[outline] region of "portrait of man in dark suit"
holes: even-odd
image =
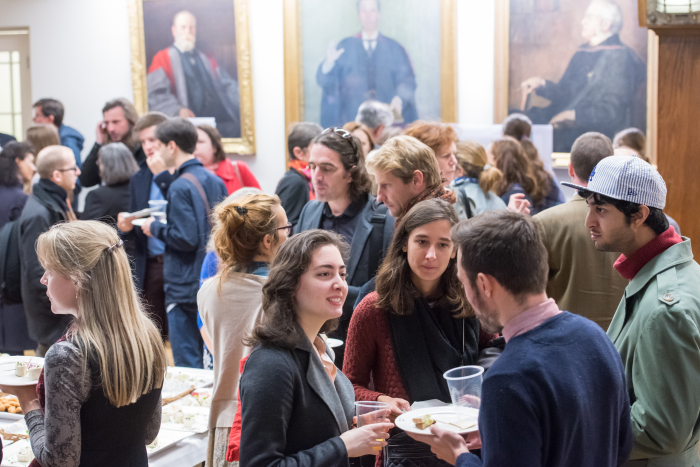
[[[554,126],[554,152],[569,152],[575,139],[583,133],[591,131],[603,133],[612,139],[617,132],[623,129],[640,124],[639,117],[641,112],[644,125],[646,119],[644,102],[639,102],[641,95],[644,100],[646,81],[646,66],[637,53],[622,41],[620,35],[623,28],[623,11],[614,0],[592,0],[588,6],[580,22],[581,35],[586,42],[579,46],[571,57],[565,70],[557,82],[540,76],[529,77],[520,83],[520,108],[515,110],[511,98],[511,111],[525,112],[536,124],[550,124]],[[628,18],[630,28],[635,27],[634,18]]]
[[[359,105],[368,100],[377,100],[391,105],[396,115],[401,116],[406,124],[418,119],[415,94],[416,88],[416,78],[410,58],[404,47],[397,41],[382,34],[379,29],[381,13],[380,0],[357,0],[356,5],[361,31],[354,35],[343,39],[338,43],[332,42],[328,45],[325,58],[318,67],[316,74],[316,82],[322,89],[320,124],[325,127],[340,126],[355,119]]]

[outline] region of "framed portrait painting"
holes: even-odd
[[[171,117],[196,118],[195,122],[207,123],[217,128],[223,139],[226,153],[255,154],[255,140],[248,17],[248,0],[129,0],[130,31],[132,52],[132,76],[136,109],[142,114],[151,111],[159,111]]]
[[[285,0],[285,62],[286,118],[288,124],[298,121],[313,121],[324,127],[340,126],[355,120],[360,103],[369,100],[377,100],[390,105],[395,115],[395,123],[407,124],[420,119],[454,122],[456,116],[455,3],[451,0]]]
[[[499,0],[497,32],[496,85],[496,124],[511,113],[524,113],[536,124],[551,124],[554,129],[553,149],[555,153],[569,153],[576,137],[591,131],[603,133],[612,139],[618,131],[632,127],[640,129],[653,139],[653,120],[655,113],[648,108],[653,102],[654,62],[652,58],[653,40],[647,29],[639,26],[637,0]]]

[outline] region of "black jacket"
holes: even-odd
[[[129,180],[118,184],[107,186],[101,186],[87,194],[84,211],[81,216],[81,220],[100,220],[116,227],[117,218],[119,213],[128,211],[129,207]]]
[[[12,135],[1,133],[0,134],[0,148],[3,146],[7,143],[12,141],[16,141],[16,138]]]
[[[20,218],[20,256],[22,280],[22,299],[26,314],[30,337],[34,340],[45,345],[50,345],[63,335],[70,321],[70,317],[66,315],[57,315],[52,313],[51,304],[46,294],[46,287],[40,283],[44,270],[38,260],[35,245],[39,236],[53,225],[66,220],[66,215],[61,206],[48,191],[40,183],[36,183],[33,188],[33,193],[28,199]]]
[[[128,252],[133,256],[132,267],[137,288],[142,289],[145,278],[148,253],[148,238],[143,232],[140,227],[134,227],[130,232],[121,234],[126,244],[131,243],[132,249]],[[154,177],[145,160],[140,163],[140,169],[131,179],[129,185],[129,195],[128,212],[135,212],[149,207],[151,184]],[[163,196],[167,198],[167,191],[171,183],[175,180],[176,176],[165,170],[155,178],[155,182],[162,192]]]
[[[277,186],[276,193],[279,197],[286,214],[289,222],[293,224],[294,228],[294,232],[297,232],[297,224],[303,208],[310,201],[309,192],[309,184],[305,177],[295,169],[290,168],[285,174]]]
[[[303,341],[292,350],[260,345],[255,348],[247,360],[240,382],[240,397],[242,414],[240,452],[240,465],[248,467],[265,467],[273,465],[277,467],[349,466],[348,452],[339,436],[351,427],[354,413],[354,389],[347,377],[338,369],[334,385],[327,375],[320,360],[316,357],[308,339],[303,335]],[[332,350],[327,352],[332,357]]]
[[[101,178],[99,174],[99,168],[97,163],[99,150],[102,146],[101,144],[95,143],[87,157],[83,163],[81,169],[81,173],[79,177],[80,185],[84,187],[92,187],[101,183]],[[140,144],[139,144],[131,150],[133,152],[134,158],[139,165],[146,160],[145,154]]]

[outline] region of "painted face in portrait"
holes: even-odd
[[[175,16],[172,28],[171,29],[174,41],[174,45],[183,52],[188,52],[194,49],[196,44],[196,18],[189,11],[181,11]]]
[[[368,33],[373,33],[377,31],[379,18],[379,10],[377,2],[374,0],[362,0],[359,5],[358,10],[359,18],[362,30]]]
[[[596,42],[596,39],[606,37],[612,33],[612,16],[620,13],[613,6],[606,3],[594,0],[588,8],[581,22],[582,28],[582,37],[589,42]]]
[[[456,255],[450,233],[452,225],[448,220],[440,220],[415,228],[410,234],[406,245],[402,249],[407,255],[407,259],[412,275],[413,283],[422,291],[433,289],[438,283],[440,278],[447,268],[451,259],[455,258]]]
[[[352,178],[350,172],[345,169],[341,161],[338,153],[321,144],[313,144],[308,162],[311,169],[311,176],[317,200],[324,202],[333,201],[342,199],[347,195]]]
[[[348,287],[346,280],[346,268],[339,250],[334,245],[326,245],[317,249],[313,254],[312,260],[308,268],[301,277],[295,298],[295,308],[300,322],[308,322],[321,323],[332,319],[339,318],[342,314],[342,308],[347,295]]]

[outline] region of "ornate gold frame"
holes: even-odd
[[[241,127],[242,138],[224,138],[223,142],[225,153],[245,155],[255,154],[255,128],[251,60],[251,52],[249,34],[249,0],[232,0],[234,4],[234,12],[236,24],[236,37],[239,91],[240,95]],[[147,63],[146,65],[143,23],[143,2],[152,0],[128,0],[128,5],[131,51],[132,80],[135,106],[140,115],[144,115],[148,110],[146,82]]]
[[[304,100],[303,91],[302,64],[300,26],[300,0],[284,0],[284,63],[285,85],[285,119],[288,133],[290,124],[303,120],[303,113],[302,109]],[[445,122],[457,122],[457,71],[456,48],[456,0],[441,0],[441,119]]]
[[[509,69],[509,13],[510,0],[496,0],[495,51],[494,123],[500,123],[506,118],[508,109]],[[657,117],[658,101],[658,36],[650,29],[648,39],[647,64],[647,126],[646,130],[647,142],[646,153],[652,164],[656,164]]]

